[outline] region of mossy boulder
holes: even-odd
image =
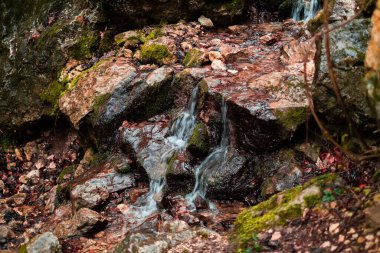
[[[335,175],[327,174],[314,179],[304,185],[276,194],[269,199],[240,213],[236,220],[235,225],[234,239],[237,241],[240,250],[242,250],[250,247],[253,242],[252,236],[261,232],[266,229],[272,228],[284,225],[293,220],[301,217],[304,208],[312,208],[321,203],[323,191],[326,187],[333,185],[337,179]]]
[[[182,63],[185,67],[200,67],[205,61],[205,53],[202,51],[198,49],[193,48],[188,52],[187,53]]]
[[[198,156],[206,156],[208,153],[210,149],[209,135],[208,132],[207,127],[204,123],[199,123],[195,125],[193,132],[189,140],[189,142],[187,148],[190,152]]]
[[[82,37],[91,34],[98,35],[98,29],[103,29],[99,22],[102,15],[100,9],[96,9],[90,1],[33,0],[21,1],[3,0],[0,5],[0,22],[4,28],[0,33],[2,39],[0,43],[0,75],[1,79],[0,96],[0,123],[2,130],[24,130],[31,131],[35,122],[54,114],[58,95],[64,88],[56,83],[58,73],[65,65],[69,55],[70,47],[84,49],[81,54],[74,54],[87,57],[91,56],[86,46],[79,46]],[[87,22],[71,22],[80,16]]]
[[[165,61],[167,61],[172,55],[167,46],[159,44],[153,44],[155,43],[148,45],[143,45],[141,48],[141,61],[144,63],[154,63],[159,65],[163,65]]]

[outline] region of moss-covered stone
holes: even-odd
[[[75,171],[78,166],[79,165],[73,165],[71,166],[65,167],[61,172],[58,177],[57,180],[58,183],[61,183],[65,181],[65,177],[66,175],[70,175],[70,179],[72,179],[72,177]]]
[[[153,63],[161,65],[164,64],[164,60],[172,55],[167,47],[168,46],[153,43],[149,45],[143,45],[141,48],[141,59],[143,63]]]
[[[205,103],[207,95],[209,88],[207,82],[208,81],[202,80],[198,85],[198,90],[199,88],[198,95],[197,110],[201,110],[203,107]]]
[[[206,125],[202,123],[199,123],[195,125],[193,132],[189,140],[189,142],[187,148],[192,154],[203,156],[208,154],[210,148],[209,137],[209,136]]]
[[[191,49],[186,55],[183,61],[183,65],[186,67],[200,67],[202,64],[204,60],[204,52],[194,48],[195,49]]]
[[[328,174],[316,178],[303,185],[277,194],[265,201],[240,213],[235,222],[235,238],[241,250],[242,249],[249,247],[252,242],[252,235],[259,233],[265,229],[283,225],[290,221],[301,217],[303,208],[317,205],[321,199],[323,188],[334,183],[336,176],[332,174]]]
[[[111,94],[109,93],[105,93],[107,94],[104,94],[95,98],[92,108],[93,113],[92,114],[92,122],[95,124],[101,115],[104,108],[110,99],[111,98]]]
[[[22,244],[19,248],[18,253],[27,253],[28,252],[27,249],[27,244]]]
[[[69,53],[71,57],[77,60],[83,60],[91,58],[92,55],[97,51],[99,43],[99,37],[95,32],[91,32],[87,34],[82,36],[74,45],[70,47]]]
[[[285,126],[288,130],[292,131],[296,130],[298,126],[306,122],[307,116],[307,112],[305,107],[294,107],[296,108],[292,108],[276,109],[274,110],[274,114],[281,124]]]
[[[45,113],[49,115],[55,115],[59,107],[58,103],[61,96],[67,91],[68,86],[68,82],[69,81],[65,80],[61,82],[56,80],[52,82],[51,82],[46,90],[40,94],[40,99],[45,103],[49,104],[52,107]]]

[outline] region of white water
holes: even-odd
[[[319,9],[320,9],[320,5],[318,1],[319,0],[297,0],[295,4],[294,5],[292,12],[292,18],[297,21],[308,21],[314,17]]]
[[[176,151],[185,151],[187,146],[188,140],[194,128],[196,117],[196,108],[198,96],[198,87],[195,87],[192,92],[187,108],[181,112],[172,124],[169,130],[169,137],[165,138],[165,145],[167,150],[161,155],[159,168],[157,168],[158,174],[154,176],[156,178],[150,178],[150,189],[148,193],[140,198],[137,202],[136,205],[131,207],[126,214],[126,216],[137,220],[146,218],[158,210],[157,202],[161,201],[163,196],[163,191],[166,185],[166,169],[170,160]]]
[[[219,146],[211,153],[208,156],[196,169],[196,182],[192,192],[186,196],[188,207],[191,211],[195,211],[196,209],[195,201],[200,198],[208,202],[209,208],[214,211],[218,211],[212,202],[208,201],[206,197],[208,181],[207,183],[208,176],[213,170],[223,165],[226,160],[227,155],[228,151],[229,139],[229,131],[227,115],[227,105],[223,98],[222,107],[222,115],[223,129],[221,141]]]

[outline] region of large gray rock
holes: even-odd
[[[95,211],[87,208],[81,208],[76,212],[71,220],[60,222],[54,230],[54,234],[59,238],[64,238],[79,235],[83,235],[89,232],[97,226],[104,222],[104,217]]]
[[[61,251],[61,246],[58,239],[54,234],[50,232],[46,232],[36,237],[29,242],[26,246],[26,248],[27,252],[32,253],[60,253]]]
[[[111,163],[108,163],[103,170],[90,178],[81,182],[73,187],[72,191],[70,196],[75,208],[78,209],[84,207],[92,208],[105,202],[108,198],[110,193],[133,187],[135,184],[135,178],[130,174],[121,174],[117,172],[112,168]]]
[[[373,117],[366,99],[366,89],[362,82],[365,71],[364,63],[364,59],[370,36],[370,23],[369,19],[357,19],[342,27],[330,33],[330,47],[333,66],[342,97],[352,120],[358,124],[363,126]],[[318,64],[316,68],[316,77],[313,84],[315,105],[318,111],[326,117],[330,124],[340,124],[347,121],[341,107],[337,102],[331,81],[329,76],[324,45],[324,41],[321,41],[321,47]]]

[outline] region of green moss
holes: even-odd
[[[208,91],[209,88],[208,87],[207,81],[203,80],[199,83],[198,89],[199,87],[198,95],[197,110],[201,110],[203,107],[205,103],[206,98]]]
[[[40,36],[37,41],[37,45],[42,46],[44,45],[56,37],[59,32],[62,31],[62,27],[65,25],[61,22],[57,22],[52,25],[46,28],[40,35]]]
[[[1,135],[0,139],[0,143],[3,150],[5,150],[13,148],[15,145],[15,141],[11,135],[9,134],[5,133]]]
[[[188,52],[182,62],[183,66],[188,67],[198,67],[202,66],[203,61],[203,57],[204,53],[201,51],[197,49],[193,48]]]
[[[111,94],[110,93],[106,93],[95,98],[94,102],[92,106],[92,110],[93,112],[91,121],[95,124],[101,115],[104,108],[110,99],[111,98]]]
[[[19,249],[18,252],[19,253],[27,253],[28,252],[27,249],[27,244],[22,244]]]
[[[98,48],[99,41],[99,37],[95,32],[91,32],[87,34],[82,36],[74,45],[70,47],[69,51],[69,55],[73,58],[77,60],[83,60],[91,58]]]
[[[306,207],[310,208],[310,209],[315,207],[316,206],[320,203],[321,203],[321,196],[319,195],[309,195],[311,196],[307,196],[303,199],[305,200]]]
[[[276,117],[280,122],[282,124],[289,130],[295,131],[297,127],[305,122],[307,118],[307,112],[305,107],[299,107],[297,108],[296,108],[275,109],[274,113]]]
[[[290,221],[298,218],[302,216],[302,208],[316,206],[321,200],[321,190],[327,185],[331,183],[335,180],[336,176],[328,174],[314,179],[302,186],[299,186],[275,195],[266,201],[262,202],[255,206],[245,210],[237,217],[235,224],[235,238],[240,247],[243,248],[249,247],[252,242],[251,238],[253,234],[257,234],[266,229],[277,226],[283,225]]]
[[[71,166],[65,167],[61,172],[58,177],[57,180],[58,183],[61,183],[65,181],[65,176],[69,174],[71,179],[75,171],[78,166],[79,165],[73,165]]]
[[[153,30],[145,37],[141,40],[145,43],[149,42],[148,41],[156,39],[162,36],[163,36],[163,34],[161,28],[157,28]]]
[[[324,21],[324,14],[323,12],[319,12],[314,18],[308,21],[307,26],[308,30],[312,32],[316,32],[318,29],[318,28],[322,26]]]
[[[209,136],[206,125],[202,123],[199,123],[195,125],[193,132],[189,140],[188,144],[187,149],[194,154],[203,156],[208,154],[210,147],[209,140]]]
[[[302,215],[302,211],[301,204],[294,204],[296,205],[291,205],[285,208],[285,209],[278,212],[278,216],[280,217],[279,224],[286,224],[287,222],[297,218],[301,216]]]
[[[49,104],[52,107],[45,113],[49,115],[54,115],[57,111],[59,107],[59,100],[62,95],[67,91],[68,83],[67,79],[61,82],[56,80],[52,82],[51,82],[46,90],[40,94],[40,98],[42,102]]]
[[[168,48],[164,45],[158,44],[153,44],[155,43],[148,45],[143,45],[141,48],[141,59],[143,63],[153,63],[157,64],[162,65],[164,60],[165,59],[171,56],[171,54]]]

